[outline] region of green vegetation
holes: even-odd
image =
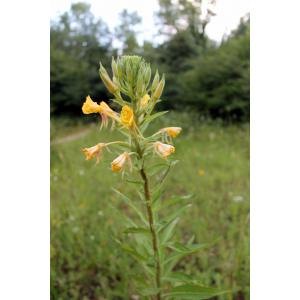
[[[249,79],[250,45],[249,41],[250,21],[248,16],[241,20],[240,26],[218,45],[206,35],[206,28],[213,16],[209,11],[204,18],[199,1],[180,0],[175,6],[174,1],[166,0],[159,0],[160,9],[157,14],[158,26],[158,34],[164,37],[162,44],[157,44],[153,41],[145,41],[143,45],[139,45],[137,41],[138,26],[142,20],[136,13],[124,10],[120,15],[120,24],[111,32],[101,18],[97,18],[90,12],[90,6],[84,3],[77,3],[72,5],[70,10],[51,23],[51,111],[53,115],[59,115],[66,114],[79,115],[82,102],[89,93],[92,99],[109,99],[109,96],[99,78],[98,70],[100,60],[105,68],[109,69],[111,57],[120,54],[136,54],[144,57],[153,66],[152,75],[158,66],[160,71],[165,73],[167,85],[163,96],[162,109],[187,110],[193,110],[210,117],[233,121],[249,121]],[[121,45],[119,49],[113,48],[113,41],[117,41]]]
[[[118,244],[115,240],[123,229],[122,215],[136,218],[109,187],[116,187],[121,191],[126,187],[118,175],[111,173],[109,164],[116,154],[108,152],[98,166],[93,162],[86,162],[80,148],[87,146],[93,146],[96,142],[118,140],[118,133],[97,130],[101,124],[76,124],[54,119],[52,123],[51,170],[51,298],[59,300],[68,299],[135,299],[132,277],[138,279],[141,275],[136,262],[127,254],[118,249]],[[217,299],[249,299],[249,128],[248,124],[225,126],[220,123],[207,121],[199,121],[197,115],[172,113],[165,119],[156,123],[148,130],[154,132],[159,128],[175,124],[183,127],[182,135],[176,141],[176,158],[180,160],[171,176],[167,179],[165,196],[176,194],[180,195],[193,194],[192,198],[187,200],[194,205],[185,214],[179,224],[178,240],[182,236],[185,242],[191,238],[191,233],[195,234],[195,243],[213,243],[210,247],[188,257],[178,263],[176,270],[190,275],[203,285],[231,289],[231,294],[221,296]],[[79,134],[71,139],[57,139],[74,133]]]

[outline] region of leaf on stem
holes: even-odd
[[[187,284],[183,285],[182,285],[174,287],[171,291],[163,295],[166,297],[170,297],[182,299],[195,299],[200,300],[212,298],[212,297],[224,294],[229,292],[230,291],[225,291],[214,288],[205,287],[197,285]]]
[[[140,227],[130,227],[128,228],[123,232],[127,234],[133,233],[131,234],[144,234],[149,235],[150,233],[149,229]]]
[[[142,288],[144,289],[139,289],[138,292],[143,296],[154,296],[158,294],[159,293],[161,289],[159,288]]]
[[[134,249],[127,245],[123,244],[122,243],[121,247],[124,251],[130,254],[138,260],[141,261],[146,261],[148,260],[147,257],[144,256],[139,253]]]
[[[167,113],[169,111],[161,111],[163,112],[158,112],[146,117],[145,118],[141,126],[141,132],[144,132],[150,123],[157,118]]]
[[[148,225],[148,223],[143,214],[136,206],[133,202],[132,200],[122,193],[116,189],[112,188],[118,195],[120,195],[127,205],[131,207],[137,214],[145,225]]]
[[[164,245],[171,237],[174,232],[175,227],[179,220],[179,218],[176,218],[176,219],[168,223],[164,226],[160,228],[159,227],[160,237],[160,241],[161,245]]]
[[[175,196],[165,200],[158,202],[157,203],[153,208],[154,211],[160,211],[160,210],[165,208],[168,207],[178,204],[182,204],[182,202],[189,199],[194,195],[191,194],[187,194],[189,195],[179,196]]]
[[[162,280],[165,281],[176,283],[180,283],[179,282],[183,283],[187,283],[193,281],[193,277],[184,273],[180,272],[172,272],[170,275],[166,276],[163,277]]]
[[[178,261],[184,257],[196,252],[202,249],[203,248],[207,247],[211,244],[205,243],[207,244],[201,244],[183,245],[179,243],[175,243],[173,244],[169,244],[168,247],[174,251],[173,253],[169,255],[167,259],[162,263],[165,267],[165,275],[168,276],[171,271],[178,262]]]

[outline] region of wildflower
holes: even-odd
[[[205,174],[205,170],[201,169],[200,168],[198,172],[199,176],[204,176]]]
[[[168,128],[164,128],[159,131],[164,132],[168,135],[173,138],[177,137],[180,133],[182,129],[181,127],[166,127]]]
[[[83,113],[85,114],[98,113],[100,110],[100,105],[99,105],[91,99],[92,98],[88,95],[86,98],[86,100],[83,105],[82,108]]]
[[[95,157],[97,157],[97,164],[99,161],[102,150],[106,145],[105,143],[100,143],[92,147],[88,148],[83,148],[82,151],[85,155],[86,156],[86,160],[90,160]]]
[[[131,127],[132,126],[134,121],[134,116],[133,111],[128,105],[124,105],[121,112],[121,120],[120,118],[121,123],[125,126]]]
[[[108,118],[111,118],[114,124],[115,121],[119,121],[119,114],[112,110],[106,102],[102,101],[100,104],[99,112],[101,116],[102,123],[101,128],[102,126],[107,127],[108,122]]]
[[[126,162],[128,162],[130,165],[131,167],[131,162],[130,157],[128,152],[124,152],[115,159],[113,160],[111,164],[111,168],[113,172],[120,172],[124,167]]]
[[[147,106],[150,99],[150,98],[149,94],[145,94],[140,100],[140,105],[141,109],[145,109]]]
[[[162,143],[160,142],[155,142],[154,144],[154,148],[157,154],[161,156],[163,158],[167,158],[170,154],[175,152],[175,147],[171,145]]]

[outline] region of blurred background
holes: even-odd
[[[110,98],[98,75],[99,61],[109,71],[112,57],[125,54],[143,56],[152,66],[153,75],[157,69],[166,76],[166,85],[159,108],[171,111],[164,120],[157,121],[148,131],[153,131],[165,126],[181,126],[184,132],[175,140],[176,156],[180,161],[166,184],[166,198],[174,192],[181,195],[192,194],[193,209],[183,217],[178,229],[178,239],[188,240],[193,234],[197,243],[216,241],[213,246],[189,257],[177,265],[176,269],[191,275],[204,285],[209,285],[232,289],[232,293],[215,299],[241,300],[249,298],[249,166],[250,30],[249,3],[245,0],[202,1],[198,0],[112,0],[108,1],[96,0],[81,2],[63,0],[51,1],[51,43],[51,275],[51,299],[81,299],[86,300],[115,299],[141,299],[135,293],[135,284],[132,278],[142,276],[141,271],[133,259],[119,249],[114,239],[122,234],[122,213],[134,218],[109,188],[114,186],[121,190],[126,186],[119,176],[111,173],[109,166],[116,153],[107,153],[101,164],[95,166],[94,162],[86,162],[80,149],[102,141],[109,141],[118,138],[118,134],[107,130],[99,131],[99,119],[95,116],[82,115],[81,106],[88,94],[96,101],[106,100]]]

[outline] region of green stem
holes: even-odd
[[[144,182],[144,190],[146,202],[146,203],[149,225],[152,237],[152,243],[156,265],[156,284],[157,288],[161,288],[161,270],[159,252],[158,245],[158,241],[157,234],[154,223],[153,214],[151,203],[151,197],[149,187],[149,181],[147,176],[143,167],[140,171],[140,174]],[[157,300],[161,300],[161,294],[159,291],[156,297]]]
[[[145,171],[144,167],[144,163],[143,161],[142,167],[140,171],[140,174],[143,180],[144,184],[144,192],[148,217],[149,226],[152,238],[152,245],[154,253],[155,262],[156,270],[156,286],[157,288],[161,288],[161,269],[159,252],[158,239],[156,229],[154,223],[154,219],[153,215],[150,189],[149,184],[149,180]],[[137,152],[140,160],[143,160],[143,152],[137,139],[135,138],[134,140],[136,147]],[[159,291],[156,296],[156,300],[161,300],[161,292]]]

